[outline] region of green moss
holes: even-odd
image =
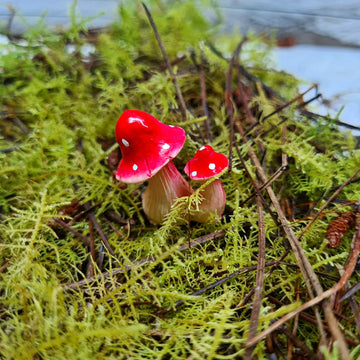
[[[221,177],[227,196],[224,218],[216,223],[189,225],[184,217],[191,201],[195,204],[201,200],[196,192],[190,199],[180,199],[160,227],[149,225],[141,209],[141,195],[145,185],[120,186],[115,182],[107,162],[115,148],[114,129],[117,118],[126,108],[137,108],[151,113],[165,123],[181,125],[189,135],[184,148],[174,162],[180,170],[202,144],[204,136],[199,74],[191,59],[190,51],[200,63],[200,47],[206,61],[204,65],[214,149],[228,155],[230,131],[224,100],[225,78],[228,62],[214,51],[213,45],[227,57],[233,51],[241,37],[218,36],[201,14],[200,4],[192,1],[150,2],[152,13],[171,61],[181,54],[188,56],[174,67],[181,90],[193,116],[184,121],[179,114],[176,93],[171,78],[163,66],[163,60],[141,4],[129,1],[119,8],[119,20],[103,32],[90,36],[84,29],[85,20],[73,16],[71,28],[63,33],[51,32],[40,25],[24,34],[26,43],[6,45],[8,53],[0,58],[1,149],[17,147],[14,151],[0,152],[0,229],[1,309],[0,352],[5,359],[68,359],[107,358],[111,359],[196,358],[228,359],[241,357],[244,351],[251,309],[249,304],[237,307],[255,284],[255,271],[245,272],[198,296],[192,294],[239,270],[257,264],[258,232],[257,209],[254,200],[243,203],[254,191],[237,153],[233,151],[232,172]],[[292,106],[260,123],[257,129],[266,151],[263,161],[269,177],[281,166],[281,152],[288,154],[289,165],[284,174],[272,185],[281,200],[289,202],[294,207],[292,227],[299,234],[308,220],[309,204],[315,204],[315,212],[333,192],[333,187],[342,184],[360,165],[360,153],[353,135],[337,131],[335,122],[311,122]],[[95,254],[104,253],[103,266],[93,263],[95,281],[76,289],[66,286],[86,278],[90,260],[88,249],[77,237],[55,225],[52,219],[74,199],[94,205],[93,211],[115,255],[102,249],[100,238],[95,231]],[[298,306],[297,289],[306,289],[301,275],[294,267],[282,265],[266,276],[259,331]],[[352,236],[348,234],[338,249],[328,249],[323,242],[328,223],[336,215],[331,207],[303,236],[302,245],[314,269],[339,277],[336,264],[345,264]],[[269,60],[272,45],[250,34],[241,54],[242,65],[289,100],[298,94],[298,81],[289,75],[272,71]],[[266,261],[278,260],[287,249],[287,240],[268,212],[265,217]],[[280,105],[279,100],[266,96],[257,84],[244,80],[253,92],[251,106],[265,117]],[[303,320],[299,324],[297,336],[316,352],[319,339],[318,327]],[[183,249],[189,240],[222,230],[226,234],[189,249]],[[249,147],[236,133],[235,140],[250,172],[255,178],[256,170],[247,157]],[[360,186],[356,181],[340,193],[341,200],[359,200]],[[86,214],[70,224],[77,231],[89,237],[92,232]],[[356,342],[357,336],[354,321],[340,321],[346,336]],[[110,222],[104,215],[112,211],[126,220],[123,225]],[[266,358],[267,345],[261,341],[255,351],[259,358]],[[80,53],[82,47],[91,42],[94,52],[86,58]],[[321,277],[322,286],[327,289],[333,285],[333,280]],[[296,265],[295,257],[290,252],[285,261]],[[74,44],[75,54],[66,51],[68,43]],[[150,256],[154,258],[142,264],[132,263]],[[283,138],[282,119],[289,129]],[[358,282],[360,277],[355,273],[351,281]],[[273,297],[283,304],[274,306]],[[282,347],[287,339],[279,337]],[[65,220],[72,218],[66,214],[61,216]]]

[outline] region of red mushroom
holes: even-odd
[[[126,110],[120,117],[116,125],[115,133],[116,139],[120,146],[122,157],[116,174],[116,178],[121,181],[127,183],[139,183],[148,180],[148,186],[142,197],[143,210],[151,223],[160,224],[169,212],[174,200],[180,197],[189,195],[190,188],[188,183],[180,174],[171,160],[181,151],[186,138],[185,131],[180,127],[164,124],[151,115],[145,112],[137,110]]]
[[[197,152],[192,159],[186,165],[184,171],[190,178],[190,179],[204,182],[208,179],[221,173],[228,167],[228,158],[222,154],[214,151],[210,145],[203,145]],[[203,223],[207,222],[212,218],[220,219],[224,211],[226,199],[226,195],[223,187],[219,179],[216,179],[203,189],[200,194],[203,199],[198,208],[200,210],[193,210],[191,218],[195,221]]]

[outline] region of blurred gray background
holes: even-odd
[[[297,1],[289,0],[278,1],[270,0],[218,0],[217,3],[223,15],[222,31],[231,34],[235,31],[245,33],[250,30],[264,34],[270,34],[276,29],[280,47],[274,50],[274,62],[277,68],[291,73],[305,80],[308,84],[317,83],[326,100],[326,105],[318,102],[319,112],[335,115],[344,104],[345,108],[341,115],[341,120],[360,127],[360,0],[301,0]],[[68,15],[72,0],[49,1],[45,0],[6,0],[0,3],[0,28],[2,32],[21,33],[28,25],[38,22],[44,15],[46,23],[53,27],[66,27],[70,22]],[[86,18],[98,16],[91,23],[93,27],[104,27],[117,18],[118,0],[77,0],[77,12]],[[205,8],[204,12],[211,21],[216,21],[215,13]]]
[[[295,36],[300,43],[355,46],[360,47],[360,0],[301,0],[297,1],[291,0],[280,1],[266,0],[219,0],[215,1],[224,15],[224,31],[232,32],[234,28],[246,33],[250,28],[257,32],[270,32],[276,28],[280,37]],[[53,26],[65,26],[69,24],[68,12],[73,0],[59,0],[55,1],[43,0],[7,0],[0,2],[0,24],[3,29],[9,25],[9,20],[12,20],[11,31],[16,33],[23,31],[26,24],[36,23],[46,13],[46,22]],[[116,10],[119,0],[77,0],[77,10],[85,17],[91,17],[103,14],[92,21],[93,27],[100,27],[108,24],[116,18]],[[210,12],[206,12],[209,18],[214,18]]]

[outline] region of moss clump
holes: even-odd
[[[166,123],[182,126],[188,135],[184,149],[174,162],[180,170],[203,143],[206,136],[200,87],[201,61],[203,66],[213,148],[228,155],[231,130],[225,102],[226,73],[229,67],[228,56],[241,38],[217,37],[202,16],[197,3],[176,1],[150,7],[175,72],[186,103],[192,114],[184,121],[179,110],[175,90],[142,7],[136,2],[128,2],[119,9],[119,21],[100,33],[84,30],[84,22],[75,20],[68,32],[56,33],[39,27],[25,33],[21,43],[11,42],[0,59],[1,81],[0,157],[1,311],[0,352],[5,359],[70,359],[103,358],[129,359],[240,358],[244,352],[251,310],[250,302],[243,301],[254,286],[258,249],[258,216],[253,186],[240,160],[241,155],[251,175],[256,179],[256,169],[248,157],[249,145],[256,149],[269,178],[280,166],[282,152],[288,155],[288,168],[272,186],[283,206],[295,232],[300,233],[313,213],[320,209],[335,187],[347,180],[360,165],[360,152],[351,134],[339,132],[333,122],[310,119],[293,104],[265,119],[278,107],[298,94],[298,81],[291,76],[273,71],[268,65],[269,45],[250,35],[241,52],[242,65],[253,77],[246,76],[235,68],[232,80],[234,118],[246,129],[250,127],[244,106],[237,97],[240,86],[244,87],[254,119],[263,119],[249,135],[251,142],[246,144],[236,130],[234,138],[232,170],[221,177],[227,196],[227,205],[222,221],[203,225],[180,221],[189,204],[188,199],[180,199],[161,227],[148,224],[141,208],[142,185],[124,185],[114,182],[112,172],[120,159],[114,137],[115,123],[122,111],[131,107],[147,111]],[[259,326],[259,331],[309,298],[292,251],[266,276]],[[319,277],[324,289],[330,288],[339,276],[337,266],[344,265],[351,245],[351,234],[347,234],[337,249],[326,248],[324,238],[328,223],[335,215],[335,205],[331,205],[304,235],[301,244],[314,269],[328,275]],[[279,260],[288,247],[287,238],[268,211],[265,216],[266,261]],[[310,312],[299,320],[297,336],[312,351],[316,352],[320,336],[317,326],[307,320],[314,315]],[[358,335],[351,309],[345,308],[340,323],[351,347],[356,344]],[[360,185],[354,182],[344,188],[337,199],[347,203],[359,199]],[[267,344],[260,340],[255,351],[260,359],[270,352]],[[288,346],[286,336],[278,335],[278,347]],[[359,283],[359,275],[354,273],[350,283]],[[199,241],[190,250],[186,245],[195,240]],[[59,224],[54,218],[63,220],[68,227]],[[301,349],[294,347],[293,354],[301,353]],[[280,97],[266,90],[273,89]],[[271,203],[264,192],[265,202]]]

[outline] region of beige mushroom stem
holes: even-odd
[[[153,177],[148,180],[148,187],[142,195],[142,203],[144,212],[151,223],[156,224],[162,223],[165,217],[170,211],[172,205],[176,199],[185,196],[189,196],[193,191],[188,182],[184,179],[176,168],[172,161],[168,161],[170,162],[157,173]]]

